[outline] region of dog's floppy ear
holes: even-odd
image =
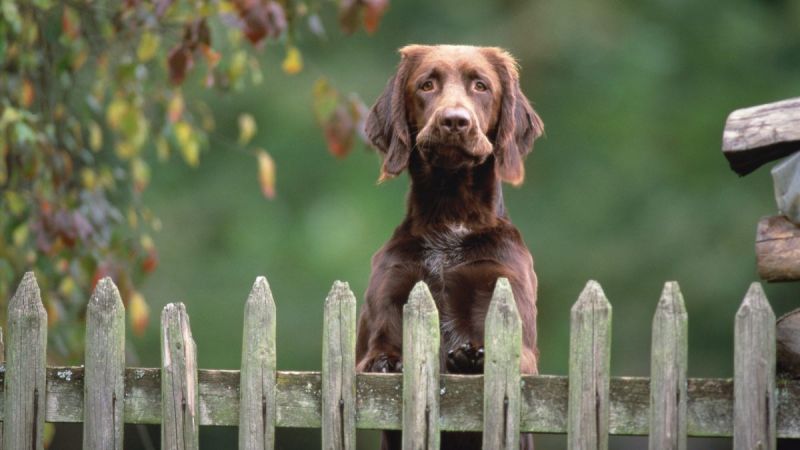
[[[395,176],[402,172],[407,167],[412,145],[412,139],[409,127],[405,102],[405,88],[412,68],[417,58],[418,52],[417,45],[401,48],[401,61],[395,75],[390,78],[383,92],[372,107],[366,120],[365,127],[366,134],[371,144],[384,155],[381,173],[381,180]]]
[[[487,57],[494,66],[501,81],[502,93],[499,115],[495,135],[494,150],[498,163],[498,171],[502,180],[516,186],[521,184],[524,179],[524,170],[523,159],[532,149],[534,140],[542,135],[544,130],[544,124],[531,106],[528,100],[520,89],[518,71],[516,62],[510,54],[501,49],[489,48]]]

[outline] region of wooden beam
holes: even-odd
[[[758,273],[763,280],[771,282],[780,281],[793,281],[800,280],[800,227],[796,226],[783,216],[772,216],[763,218],[758,222],[755,248],[756,252]]]
[[[522,375],[520,432],[565,433],[567,428],[568,377],[564,376]],[[731,437],[733,429],[733,381],[729,379],[691,379],[687,380],[687,427],[689,436]],[[361,429],[400,429],[402,418],[402,374],[359,373],[356,377],[357,399],[356,426]],[[319,428],[321,423],[321,376],[319,372],[292,372],[278,371],[276,389],[276,427]],[[441,379],[440,399],[441,411],[439,422],[442,431],[480,431],[483,425],[483,376],[442,374]],[[239,370],[198,370],[200,426],[236,426],[239,422]],[[610,405],[609,432],[613,435],[648,435],[649,379],[637,377],[612,377],[610,381]],[[84,369],[80,367],[49,367],[47,373],[46,422],[74,423],[83,421],[83,397]],[[126,368],[124,418],[126,423],[158,424],[161,420],[160,368],[155,368]],[[800,380],[776,380],[777,436],[781,438],[800,438]],[[5,409],[0,395],[0,420],[5,419]],[[6,375],[0,371],[0,389]]]
[[[800,97],[737,110],[728,115],[723,135],[722,150],[730,165],[731,169],[740,175],[746,175],[766,163],[783,157],[800,150]]]

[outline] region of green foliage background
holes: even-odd
[[[160,255],[160,266],[142,287],[153,311],[150,328],[137,344],[144,366],[158,365],[158,310],[169,301],[186,302],[202,368],[235,368],[239,367],[243,303],[257,274],[267,275],[278,306],[278,363],[281,370],[317,370],[320,366],[322,302],[334,279],[347,280],[361,302],[369,274],[369,259],[403,217],[406,177],[376,186],[380,159],[373,152],[357,149],[344,161],[331,158],[311,113],[311,84],[325,73],[344,91],[357,91],[369,103],[376,98],[397,62],[396,48],[409,43],[457,43],[504,46],[519,58],[522,70],[522,86],[546,124],[546,137],[539,140],[527,162],[528,176],[522,189],[506,188],[506,202],[534,257],[539,278],[539,327],[543,374],[566,374],[569,309],[588,278],[600,281],[614,308],[612,375],[648,375],[651,318],[664,281],[679,281],[690,316],[690,376],[731,376],[733,316],[749,284],[756,279],[753,248],[756,221],[776,211],[767,167],[741,180],[729,170],[719,148],[726,114],[737,108],[796,96],[800,87],[800,3],[789,0],[633,1],[579,0],[537,2],[514,1],[486,2],[397,0],[392,3],[375,37],[361,32],[345,40],[332,25],[329,43],[302,42],[306,68],[293,78],[277,70],[283,53],[266,49],[263,86],[224,98],[203,92],[217,116],[217,128],[210,136],[210,147],[195,170],[179,163],[154,166],[151,184],[143,199],[162,220],[162,231],[154,236]],[[237,133],[236,117],[245,111],[253,114],[260,124],[253,143],[270,151],[277,165],[277,199],[267,202],[259,191],[254,160],[232,149]],[[765,286],[774,309],[778,315],[798,306],[798,284]],[[281,431],[278,448],[318,448],[318,434],[304,431]],[[233,448],[236,431],[203,429],[204,448]],[[643,439],[616,438],[612,448],[643,448]],[[719,440],[692,441],[694,448],[729,448],[730,443]],[[542,437],[540,448],[563,448],[564,439]],[[361,448],[374,441],[375,433],[361,433]]]

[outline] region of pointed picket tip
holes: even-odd
[[[335,302],[350,301],[355,302],[355,296],[350,288],[348,282],[344,282],[337,280],[333,284],[325,301],[326,306],[331,304]]]
[[[580,295],[578,299],[572,308],[572,312],[594,309],[611,309],[611,306],[600,284],[594,280],[589,280]]]
[[[263,276],[258,276],[254,282],[246,302],[247,304],[260,303],[264,302],[270,304],[274,303],[272,293],[267,279]]]
[[[8,306],[10,310],[17,309],[26,309],[30,307],[39,308],[44,312],[44,308],[42,304],[40,289],[35,277],[34,272],[30,271],[25,273],[17,289]]]
[[[174,303],[167,303],[162,310],[162,314],[161,316],[162,322],[167,322],[171,316],[184,316],[188,321],[188,316],[186,313],[186,308],[183,302],[176,302]]]
[[[737,312],[737,317],[743,317],[755,311],[765,311],[774,316],[774,313],[768,301],[765,293],[760,283],[758,282],[753,282],[750,286]]]
[[[109,309],[124,308],[118,289],[110,277],[105,277],[99,280],[91,296],[89,304],[92,307],[100,307]]]
[[[504,277],[501,277],[497,280],[492,297],[492,303],[496,303],[499,305],[503,305],[516,310],[516,306],[512,288],[508,279]]]
[[[421,311],[436,311],[436,306],[433,298],[427,285],[424,281],[419,281],[413,288],[410,294],[407,306],[415,308]]]
[[[669,316],[684,315],[686,314],[686,310],[683,296],[678,283],[674,281],[670,281],[665,283],[657,306],[656,313],[657,316]]]

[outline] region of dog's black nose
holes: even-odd
[[[460,108],[447,108],[440,114],[439,124],[444,130],[450,133],[465,133],[469,128],[471,123],[470,116],[467,110],[459,107]]]

